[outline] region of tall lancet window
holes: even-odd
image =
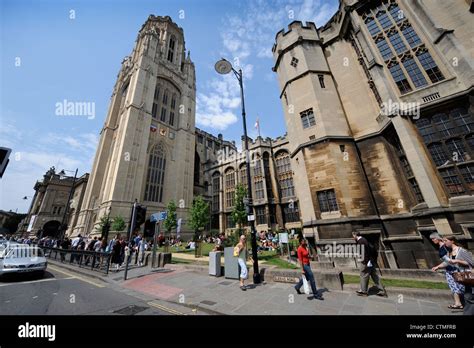
[[[150,153],[149,158],[148,168],[146,181],[145,196],[145,201],[156,202],[162,202],[163,198],[163,193],[164,181],[166,165],[166,159],[164,150],[161,144],[159,144],[154,146]]]
[[[173,63],[174,59],[175,48],[176,44],[176,40],[174,36],[171,36],[169,42],[167,60],[172,63]]]

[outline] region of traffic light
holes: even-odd
[[[135,214],[136,218],[135,223],[135,227],[137,227],[144,223],[146,219],[146,214],[147,208],[137,204]]]

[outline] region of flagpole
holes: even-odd
[[[258,132],[258,136],[261,137],[260,131],[260,127],[259,118],[257,115],[257,117],[255,125],[256,129],[257,127]]]

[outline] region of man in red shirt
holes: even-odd
[[[313,296],[312,296],[307,299],[314,299],[323,300],[322,296],[317,292],[316,285],[313,273],[310,266],[310,257],[306,239],[302,238],[300,241],[300,245],[297,251],[298,259],[302,268],[302,276],[304,275],[311,286]],[[301,294],[300,288],[302,287],[303,283],[302,277],[295,288],[298,294]]]

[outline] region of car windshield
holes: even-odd
[[[42,250],[36,246],[32,246],[24,245],[18,244],[20,245],[9,245],[2,251],[0,248],[0,256],[6,258],[25,258],[40,257],[44,257],[44,254]]]

